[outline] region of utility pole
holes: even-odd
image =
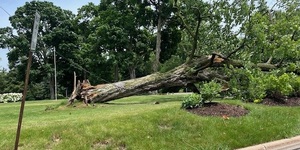
[[[57,100],[57,80],[56,67],[56,50],[54,46],[54,72],[55,80],[54,78],[55,82],[55,86],[54,84],[55,88],[55,100]]]

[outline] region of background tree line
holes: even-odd
[[[61,96],[71,92],[73,83],[73,72],[76,71],[80,79],[88,78],[94,84],[107,83],[140,77],[150,74],[157,71],[165,72],[193,58],[211,54],[213,52],[219,52],[225,56],[241,60],[245,62],[265,62],[289,68],[291,72],[299,70],[300,46],[300,13],[299,0],[277,0],[275,4],[271,6],[264,0],[235,0],[231,1],[223,0],[216,0],[211,2],[194,0],[102,0],[99,5],[89,3],[79,8],[77,16],[68,10],[64,10],[50,2],[42,1],[36,1],[26,2],[24,6],[18,8],[14,15],[10,17],[11,27],[1,28],[0,44],[1,48],[9,48],[8,58],[10,71],[0,71],[0,93],[13,92],[22,92],[35,10],[41,14],[41,20],[39,28],[37,49],[34,53],[30,76],[28,99],[54,99],[54,60],[53,49],[56,49],[58,92]]]

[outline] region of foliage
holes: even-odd
[[[22,96],[22,93],[6,93],[4,94],[0,94],[0,103],[1,103],[16,102],[21,100]]]
[[[263,98],[268,97],[279,98],[279,99],[284,97],[291,96],[297,96],[299,93],[299,76],[293,73],[280,73],[282,72],[277,70],[267,73],[263,72],[258,69],[253,69],[245,68],[241,69],[237,68],[231,68],[229,72],[231,78],[230,81],[230,91],[235,97],[240,98],[246,101],[252,101],[261,102]]]
[[[292,86],[294,90],[293,94],[294,92],[294,96],[296,96],[300,97],[300,76],[294,76],[293,81],[294,79],[294,83],[292,80],[291,83]]]
[[[16,74],[19,73],[14,70],[10,70],[9,72],[6,72],[4,69],[1,73],[0,71],[0,94],[7,93],[18,93],[23,92],[23,87],[24,89],[23,82],[19,81]]]
[[[53,51],[55,47],[57,54],[57,70],[59,93],[64,93],[66,89],[71,91],[73,83],[72,84],[73,71],[77,72],[79,79],[89,78],[93,85],[149,75],[152,67],[155,46],[159,21],[161,21],[161,51],[159,59],[162,64],[160,71],[164,72],[170,70],[194,57],[208,55],[214,52],[219,52],[231,58],[238,59],[246,63],[268,62],[287,69],[280,74],[266,75],[250,67],[236,70],[230,73],[231,81],[231,92],[236,96],[251,101],[260,100],[268,94],[291,95],[299,95],[297,88],[298,82],[278,84],[295,77],[280,76],[285,72],[292,72],[299,74],[300,40],[299,13],[299,3],[295,1],[279,0],[272,6],[264,0],[255,0],[249,1],[234,0],[200,1],[194,0],[176,1],[172,0],[162,1],[147,0],[138,1],[104,0],[97,5],[90,3],[79,8],[77,17],[70,11],[64,10],[50,2],[44,1],[35,1],[27,2],[16,10],[15,14],[10,17],[11,27],[0,28],[0,48],[10,48],[8,55],[10,68],[9,72],[0,75],[0,93],[9,92],[21,92],[24,80],[34,15],[36,10],[40,12],[41,18],[38,36],[37,50],[33,54],[33,58],[30,79],[30,89],[28,95],[30,99],[44,99],[54,97],[54,74]]]
[[[211,81],[207,83],[201,83],[200,88],[200,94],[193,93],[188,96],[183,100],[181,108],[190,109],[194,108],[201,107],[207,102],[211,102],[213,99],[218,97],[219,96],[220,96],[221,89],[221,85],[218,83],[214,81]]]
[[[266,6],[253,14],[252,19],[252,30],[248,30],[247,32],[249,35],[249,43],[252,47],[253,52],[250,57],[252,57],[251,60],[262,61],[266,61],[271,57],[274,59],[269,59],[273,62],[278,62],[283,59],[286,59],[286,61],[293,61],[300,57],[299,48],[299,27],[297,22],[299,22],[299,10],[295,9],[300,6],[298,2],[298,4],[293,1],[289,3],[283,0],[279,0],[274,6],[275,10],[271,10]]]
[[[15,78],[15,81],[11,82],[9,86],[14,86],[16,87],[20,85],[24,82],[25,75],[24,73],[26,69],[28,52],[30,44],[34,15],[37,10],[41,16],[38,33],[37,47],[35,52],[33,52],[33,56],[31,69],[30,82],[34,85],[42,83],[43,87],[42,88],[46,91],[51,91],[50,94],[44,95],[41,98],[54,98],[54,60],[53,49],[56,48],[57,71],[58,81],[57,83],[66,87],[72,87],[71,82],[67,80],[73,73],[75,67],[73,67],[69,60],[76,58],[75,53],[78,49],[77,42],[78,36],[75,32],[72,20],[74,16],[71,11],[61,9],[60,7],[56,6],[51,2],[43,1],[44,2],[36,1],[30,1],[32,2],[27,2],[16,10],[15,14],[9,18],[11,25],[11,27],[0,29],[1,32],[7,31],[1,35],[1,41],[5,43],[0,45],[3,47],[9,48],[8,57],[10,71],[15,75],[10,78]]]
[[[6,73],[3,69],[3,71],[0,71],[0,95],[2,92],[3,94],[7,83],[6,81],[7,73],[7,71]]]
[[[203,104],[208,101],[210,102],[215,98],[219,97],[220,95],[219,93],[221,92],[222,88],[221,84],[217,83],[216,81],[212,80],[212,81],[200,85],[200,94],[202,98],[203,98],[201,103]]]
[[[200,94],[196,94],[194,93],[192,94],[188,95],[190,96],[185,97],[182,103],[182,104],[181,108],[188,109],[196,108],[200,106],[200,101],[201,103],[203,99]]]
[[[169,59],[163,64],[162,65],[160,69],[160,72],[166,72],[170,70],[175,68],[180,65],[185,61],[183,60],[178,56],[176,55],[172,55],[170,59]]]
[[[281,97],[294,95],[299,92],[299,77],[292,73],[285,73],[279,76],[276,76],[272,74],[267,77],[266,83],[267,88],[266,90],[268,94],[271,97],[275,97],[276,99],[276,96],[280,98]]]
[[[259,100],[263,99],[266,95],[265,75],[263,72],[258,69],[254,69],[244,68],[243,69],[237,68],[231,68],[229,72],[230,80],[230,87],[231,95],[232,93],[235,97],[240,98],[246,101],[252,101],[256,99]]]

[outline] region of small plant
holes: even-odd
[[[183,100],[181,108],[190,109],[194,108],[201,107],[208,101],[210,102],[215,98],[219,96],[222,89],[220,84],[214,81],[213,81],[206,83],[202,83],[202,85],[200,85],[200,94],[196,94],[194,93],[190,95]]]
[[[256,103],[260,103],[264,100],[260,99],[256,99],[252,102]]]
[[[200,106],[200,102],[202,101],[202,98],[200,94],[196,94],[194,93],[186,97],[185,98],[182,103],[181,109],[182,108],[189,109],[196,108]]]
[[[218,83],[213,80],[211,82],[205,83],[200,86],[200,94],[202,98],[202,100],[201,104],[203,104],[208,101],[210,102],[215,98],[220,96],[219,92],[220,93],[222,89],[222,86]]]

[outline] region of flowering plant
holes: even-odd
[[[23,96],[22,93],[3,93],[5,94],[0,94],[0,103],[1,103],[16,102],[21,100],[22,96]]]

